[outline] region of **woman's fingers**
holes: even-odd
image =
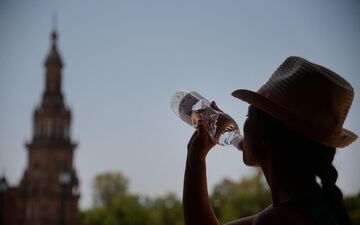
[[[197,129],[193,134],[189,141],[189,142],[187,146],[188,151],[194,153],[202,155],[206,155],[207,153],[215,144],[212,140],[207,131],[205,122],[203,120],[199,120],[198,123]]]

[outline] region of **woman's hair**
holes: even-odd
[[[335,185],[338,174],[336,169],[332,164],[336,149],[310,140],[297,133],[266,113],[254,107],[254,109],[256,116],[259,120],[262,132],[266,142],[272,146],[274,154],[276,155],[277,163],[295,176],[298,175],[305,176],[312,180],[315,184],[316,177],[321,180],[321,192],[323,197],[324,204],[326,207],[341,225],[349,225],[351,222],[346,209],[343,203],[343,196],[341,190]]]

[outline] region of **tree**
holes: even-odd
[[[155,224],[160,225],[183,225],[183,219],[181,202],[175,194],[168,194],[152,199],[148,197],[132,194],[128,192],[128,186],[129,180],[119,172],[110,172],[97,175],[94,180],[94,200],[95,204],[93,208],[80,213],[80,220],[82,225],[151,225]],[[222,224],[226,222],[252,215],[257,213],[271,204],[271,199],[270,192],[264,181],[262,173],[258,170],[254,175],[237,181],[225,179],[215,186],[210,196],[215,213]],[[351,218],[353,225],[360,225],[360,193],[356,196],[348,196],[344,200]]]
[[[107,173],[103,173],[96,176],[93,184],[94,192],[93,201],[94,199],[94,204],[96,207],[107,206],[112,202],[110,201],[116,197],[118,197],[123,196],[127,194],[128,185],[129,181],[121,172],[105,172]]]
[[[253,215],[257,213],[271,204],[271,197],[270,192],[266,185],[263,181],[263,177],[262,173],[258,170],[254,175],[247,178],[242,179],[238,181],[233,181],[229,179],[224,179],[220,184],[216,185],[211,195],[211,200],[213,205],[214,211],[217,216],[222,223],[231,221],[235,219],[242,218],[248,216]]]
[[[128,186],[129,180],[119,172],[107,172],[96,176],[93,183],[94,185],[94,205],[91,209],[81,212],[80,217],[81,224],[86,225],[151,225],[155,224],[160,225],[182,225],[183,223],[181,202],[176,195],[171,193],[157,198],[151,199],[145,196],[141,196],[129,193],[128,190]]]
[[[131,194],[126,194],[126,195],[114,197],[106,207],[99,207],[90,209],[81,213],[80,220],[82,225],[155,225],[182,225],[183,223],[182,210],[181,203],[174,194],[168,194],[164,196],[152,199]]]
[[[165,225],[180,225],[184,224],[182,212],[182,205],[180,201],[175,194],[171,193],[169,193],[165,195],[166,196],[156,198],[156,199],[148,201],[147,207],[149,210],[152,220],[154,223],[152,224]]]

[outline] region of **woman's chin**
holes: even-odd
[[[249,159],[244,155],[243,156],[243,161],[245,165],[253,167],[259,167],[258,163],[253,160]]]

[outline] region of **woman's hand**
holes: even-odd
[[[214,142],[208,133],[209,124],[208,124],[204,121],[203,121],[197,112],[193,112],[192,118],[196,118],[196,125],[197,129],[192,136],[189,141],[188,146],[187,144],[188,153],[197,155],[201,157],[206,157],[207,153],[214,147],[216,143]],[[215,102],[211,102],[211,107],[216,110],[222,112],[217,106]]]
[[[202,120],[198,120],[198,127],[190,139],[188,145],[187,144],[188,154],[197,155],[201,157],[205,158],[207,154],[215,145],[208,133],[206,131]]]

